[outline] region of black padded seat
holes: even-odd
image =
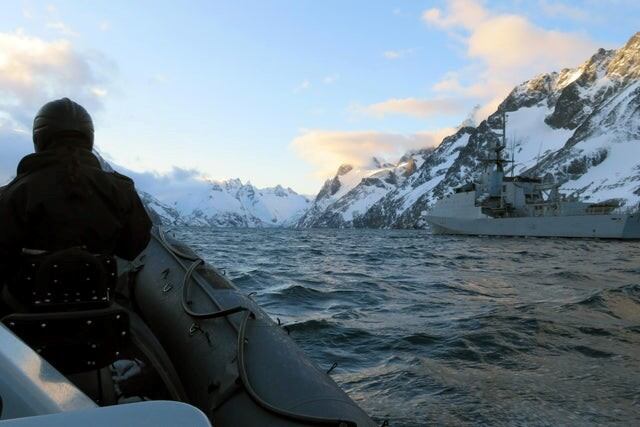
[[[130,341],[130,332],[129,315],[123,307],[113,303],[110,307],[97,309],[44,313],[15,313],[4,317],[2,321],[11,331],[37,352],[63,374],[69,374],[102,368],[114,362],[127,347]]]
[[[109,306],[117,279],[117,264],[114,256],[91,254],[81,248],[72,248],[52,253],[25,249],[20,262],[19,273],[16,278],[8,284],[12,295],[23,306],[27,307],[27,311],[55,312],[62,311],[95,309]]]

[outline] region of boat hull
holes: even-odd
[[[194,269],[189,284],[189,309],[199,313],[214,312],[240,306],[249,310],[210,319],[198,319],[184,311],[182,303],[185,273],[194,262],[176,254],[177,242],[169,242],[154,229],[151,242],[138,261],[139,269],[135,282],[135,301],[143,318],[153,331],[173,362],[191,403],[207,414],[216,426],[297,426],[318,424],[304,421],[304,416],[347,421],[344,425],[372,426],[376,424],[339,387],[328,375],[307,357],[282,328],[273,322],[250,297],[242,293],[217,270],[207,265]],[[299,418],[277,415],[279,410],[303,416]],[[246,338],[240,342],[238,337],[241,330]],[[187,252],[189,248],[179,247],[178,251]],[[253,316],[245,319],[250,310]],[[245,372],[244,379],[239,369]],[[241,356],[239,346],[243,347]]]
[[[475,235],[551,237],[622,239],[640,239],[640,212],[632,215],[585,215],[563,216],[525,217],[501,218],[461,218],[438,216],[427,216],[427,221],[435,234],[452,234]]]

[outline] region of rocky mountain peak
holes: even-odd
[[[522,107],[530,107],[537,104],[548,97],[550,93],[554,91],[558,77],[558,73],[549,73],[541,74],[515,87],[507,97],[500,105],[498,111],[514,111]]]
[[[394,167],[395,165],[384,160],[374,156],[371,161],[371,165],[370,165],[373,169],[390,168]]]
[[[284,189],[281,185],[276,185],[273,190],[275,195],[278,197],[287,197],[289,193],[288,191]]]
[[[411,175],[415,172],[417,168],[415,160],[413,158],[409,158],[406,163],[406,165],[404,175],[405,176],[407,177]]]
[[[640,32],[618,50],[599,49],[579,67],[538,75],[515,87],[494,113],[477,125],[467,122],[433,149],[406,153],[394,169],[356,169],[345,177],[339,174],[327,182],[316,200],[297,225],[303,227],[423,227],[428,210],[436,200],[452,192],[454,188],[478,178],[485,171],[487,154],[498,141],[502,122],[502,112],[509,112],[507,135],[516,135],[512,147],[516,158],[515,174],[546,176],[591,201],[601,201],[614,198],[633,206],[640,200],[640,165],[636,156],[640,139]]]
[[[607,70],[607,74],[613,77],[624,78],[625,80],[636,79],[640,78],[640,32],[637,32],[626,44],[623,48],[617,50],[615,55],[609,64]]]
[[[582,71],[582,78],[591,81],[603,76],[606,72],[607,67],[613,57],[616,53],[616,50],[607,50],[600,48],[591,58],[578,68]]]
[[[342,164],[338,169],[336,174],[333,178],[326,181],[321,189],[317,195],[315,200],[319,201],[323,199],[329,198],[335,194],[340,190],[341,186],[341,182],[339,177],[346,175],[354,169],[352,165],[346,164]]]
[[[340,166],[339,167],[336,175],[338,176],[342,176],[346,174],[352,170],[353,168],[353,166],[348,164],[344,164]]]
[[[238,178],[233,178],[223,182],[223,186],[227,189],[238,189],[243,186],[243,185],[242,181]]]

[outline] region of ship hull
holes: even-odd
[[[434,234],[453,234],[476,235],[550,237],[591,238],[620,239],[640,239],[640,212],[633,215],[591,215],[528,217],[500,218],[461,218],[438,216],[428,216],[427,220]]]

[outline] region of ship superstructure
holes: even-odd
[[[550,174],[543,178],[522,176],[506,176],[504,165],[514,160],[504,160],[503,153],[506,147],[505,129],[503,125],[502,134],[502,143],[497,143],[494,148],[494,156],[490,161],[492,165],[482,176],[478,182],[471,182],[455,189],[454,193],[446,196],[435,203],[426,218],[434,233],[443,234],[499,235],[508,236],[577,237],[617,238],[624,239],[640,239],[640,213],[637,207],[623,209],[617,201],[607,201],[600,203],[587,203],[579,200],[577,196],[561,194],[559,185]],[[507,123],[504,116],[503,123]]]

